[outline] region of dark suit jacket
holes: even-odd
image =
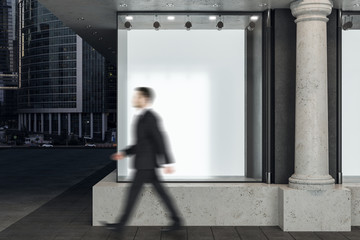
[[[126,153],[126,155],[135,155],[134,164],[134,169],[152,169],[160,167],[161,163],[157,160],[164,160],[162,163],[168,164],[173,162],[167,150],[166,142],[163,135],[160,131],[157,118],[155,114],[152,110],[148,109],[141,115],[137,119],[137,121],[134,125],[134,133],[136,137],[136,143],[128,147],[122,151]]]

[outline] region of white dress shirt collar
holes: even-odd
[[[146,111],[150,109],[150,107],[148,106],[145,107],[137,110],[135,114],[138,116],[143,115]]]

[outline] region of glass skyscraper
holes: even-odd
[[[17,82],[16,79],[17,75],[16,62],[16,28],[16,5],[15,1],[9,0],[0,0],[0,82],[1,86],[16,86]]]
[[[17,62],[18,56],[17,52],[16,29],[16,1],[10,0],[0,0],[0,126],[7,125],[10,127],[14,127],[17,118],[16,113],[16,89],[18,86],[18,70]]]
[[[116,75],[116,71],[110,67],[105,58],[60,21],[49,11],[35,0],[22,0],[20,4],[20,12],[22,16],[21,31],[21,72],[20,76],[21,86],[18,92],[18,109],[19,129],[26,129],[31,132],[37,132],[62,135],[63,134],[100,139],[105,140],[105,134],[108,128],[108,122],[115,122],[114,117],[116,96],[115,87],[116,82],[111,75]],[[112,104],[106,101],[115,101]]]

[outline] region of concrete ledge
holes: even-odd
[[[350,231],[351,226],[360,226],[360,184],[350,184],[336,185],[335,189],[327,190],[298,190],[290,188],[286,185],[255,183],[166,183],[168,189],[183,216],[186,225],[191,226],[279,226],[285,231]],[[93,226],[99,226],[101,221],[114,222],[120,216],[124,201],[123,201],[128,189],[129,183],[116,183],[115,171],[93,186]],[[134,226],[162,226],[168,224],[168,213],[153,188],[149,185],[145,185],[140,195],[139,201],[128,224]]]
[[[252,225],[261,226],[271,226],[278,225],[278,189],[279,185],[271,185],[260,183],[166,183],[168,189],[184,218],[186,225],[199,226],[232,226],[237,225],[248,226]],[[100,226],[99,221],[103,221],[114,222],[118,217],[123,206],[123,198],[125,197],[129,183],[115,183],[115,173],[112,173],[93,187],[93,226]],[[168,214],[165,208],[157,196],[157,194],[150,185],[145,185],[141,194],[140,201],[128,225],[145,226],[159,226],[168,224]]]
[[[350,190],[339,185],[337,185],[335,189],[323,190],[298,190],[283,186],[279,188],[279,226],[285,231],[351,231],[351,194]]]
[[[354,226],[360,226],[360,183],[347,183],[342,185],[351,191],[351,225]]]

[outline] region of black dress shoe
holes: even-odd
[[[180,230],[182,229],[182,225],[179,223],[174,223],[173,225],[164,227],[162,228],[161,229],[162,232],[168,232],[173,231]]]
[[[101,221],[100,223],[105,226],[108,230],[116,231],[117,232],[121,232],[123,229],[123,225],[122,225],[118,223],[106,223],[108,222]]]

